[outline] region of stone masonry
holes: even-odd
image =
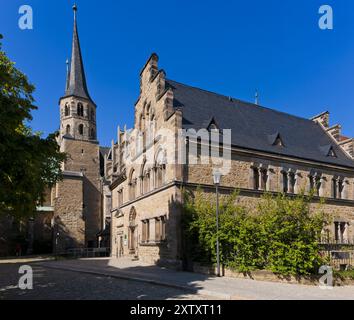
[[[181,238],[181,220],[182,188],[193,191],[199,186],[207,194],[214,195],[215,189],[212,179],[212,174],[216,167],[211,164],[209,156],[197,155],[196,163],[178,163],[181,147],[185,147],[187,155],[193,143],[199,144],[198,140],[179,136],[179,130],[185,125],[183,104],[176,98],[164,71],[158,69],[158,57],[153,53],[144,66],[140,74],[140,94],[135,106],[135,120],[133,129],[118,128],[117,142],[113,142],[106,164],[106,179],[111,182],[112,202],[112,223],[111,228],[112,256],[129,256],[150,262],[181,266],[183,257],[183,242]],[[221,193],[226,195],[236,189],[240,191],[239,201],[248,206],[251,210],[256,206],[264,192],[286,192],[290,194],[307,193],[314,187],[317,192],[313,205],[315,209],[320,198],[326,199],[325,210],[333,219],[330,229],[332,236],[338,236],[338,226],[343,223],[344,229],[341,241],[354,242],[354,163],[349,160],[351,139],[344,139],[338,131],[330,129],[328,113],[311,119],[320,125],[330,139],[331,145],[319,148],[330,157],[337,158],[340,146],[348,155],[340,155],[350,166],[336,164],[332,161],[320,161],[231,146],[230,170],[222,178]],[[217,127],[217,121],[211,120],[204,124],[207,130],[210,123]],[[280,133],[275,141],[283,148]],[[161,239],[161,221],[163,221],[163,236]]]

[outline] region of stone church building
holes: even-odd
[[[311,119],[305,119],[236,99],[186,85],[166,78],[166,73],[158,67],[158,56],[153,53],[142,69],[140,75],[140,93],[134,107],[135,112],[134,127],[130,129],[118,129],[118,135],[106,157],[105,177],[111,182],[112,202],[111,251],[112,257],[131,256],[149,262],[180,266],[183,259],[183,240],[181,234],[182,188],[193,192],[198,186],[206,193],[214,193],[213,172],[218,169],[218,161],[208,161],[212,158],[228,158],[228,165],[223,169],[220,193],[227,194],[236,189],[240,191],[239,200],[251,208],[255,206],[264,192],[294,194],[315,190],[314,207],[322,196],[326,201],[324,209],[334,219],[324,236],[335,243],[354,243],[354,140],[343,136],[339,125],[330,126],[328,111]],[[209,146],[209,136],[216,132],[222,142]],[[206,153],[201,152],[203,144],[207,146]],[[226,135],[227,129],[231,134],[227,142]]]
[[[109,148],[100,147],[97,137],[96,115],[98,107],[90,96],[87,86],[77,27],[77,9],[74,5],[74,21],[71,60],[67,62],[67,76],[64,95],[59,99],[60,125],[60,133],[58,139],[60,150],[68,155],[67,161],[62,165],[63,175],[63,180],[56,184],[51,193],[50,207],[53,211],[53,243],[54,251],[63,252],[69,249],[82,247],[91,248],[99,246],[109,246],[109,239],[104,239],[104,230],[109,229],[110,211],[110,191],[104,177],[104,157]]]
[[[68,153],[68,160],[63,165],[63,179],[49,192],[47,201],[38,209],[47,219],[48,228],[53,230],[54,251],[60,252],[73,248],[105,246],[110,247],[112,257],[132,257],[148,262],[165,264],[180,267],[183,259],[183,244],[181,225],[183,189],[193,193],[199,186],[207,194],[214,194],[213,173],[218,170],[223,175],[219,189],[221,193],[226,195],[237,189],[239,193],[239,201],[253,209],[264,192],[277,193],[281,192],[291,195],[314,190],[315,196],[313,206],[317,206],[320,198],[325,198],[325,211],[331,215],[333,221],[326,232],[327,241],[338,243],[354,243],[354,139],[342,136],[340,125],[330,126],[328,112],[306,119],[219,94],[200,89],[168,79],[164,70],[158,68],[158,55],[152,54],[140,71],[140,92],[134,107],[135,115],[133,128],[118,128],[117,137],[110,148],[100,147],[97,137],[96,115],[99,109],[91,97],[87,86],[77,27],[76,9],[74,5],[74,23],[71,59],[67,66],[67,76],[64,95],[59,99],[60,131],[58,141],[61,151]]]

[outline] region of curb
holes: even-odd
[[[127,274],[126,275],[120,274],[114,274],[100,271],[84,269],[75,267],[57,266],[51,266],[47,264],[41,263],[36,264],[46,268],[60,270],[76,272],[80,272],[95,275],[97,275],[132,281],[148,283],[150,284],[172,288],[188,291],[195,294],[200,295],[209,296],[221,299],[228,300],[232,300],[233,296],[231,295],[203,289],[195,289],[188,286],[185,286],[162,281],[149,279],[138,277],[132,274],[131,275]]]

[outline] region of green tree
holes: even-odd
[[[46,138],[41,138],[40,133],[33,133],[27,123],[32,120],[31,111],[38,109],[34,104],[34,99],[32,95],[35,89],[24,74],[16,68],[14,63],[8,58],[2,48],[0,43],[0,155],[0,214],[10,214],[18,218],[31,216],[34,214],[37,203],[43,199],[45,189],[56,183],[61,177],[60,166],[66,155],[60,152],[56,139],[57,133],[51,134]]]

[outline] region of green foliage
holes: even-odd
[[[56,139],[56,134],[52,134],[44,139],[38,134],[33,133],[26,123],[32,119],[31,111],[38,109],[34,104],[34,99],[32,95],[34,91],[34,87],[23,73],[18,70],[1,49],[1,42],[0,45],[0,158],[0,214],[10,214],[19,218],[33,215],[37,202],[42,199],[46,187],[53,185],[61,176],[60,165],[66,156],[60,152]]]
[[[285,195],[273,196],[267,194],[262,199],[258,207],[251,213],[243,206],[237,203],[238,193],[233,193],[232,195],[221,199],[220,208],[220,225],[218,234],[220,243],[220,260],[227,267],[236,269],[242,272],[247,272],[258,269],[267,269],[283,275],[305,275],[315,272],[323,262],[319,252],[318,239],[326,220],[321,211],[310,213],[311,198],[301,194],[295,198],[289,198]],[[215,198],[206,198],[200,189],[196,191],[194,198],[186,194],[184,209],[184,228],[188,246],[189,254],[196,261],[207,263],[216,263],[216,213]]]

